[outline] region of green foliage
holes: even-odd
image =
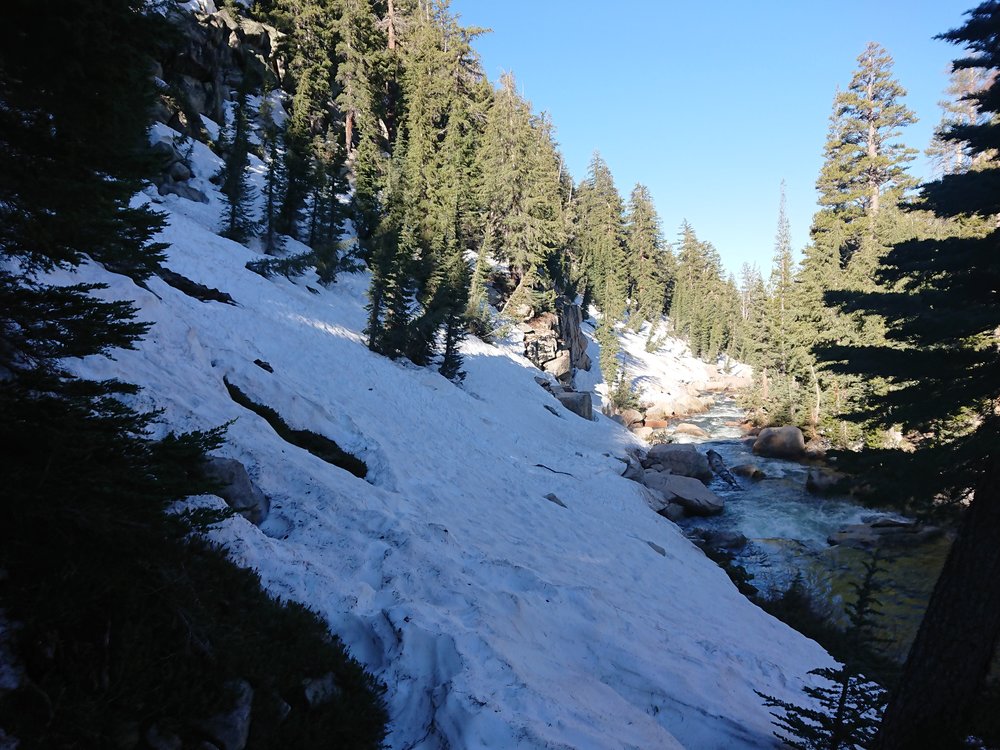
[[[734,281],[723,279],[721,261],[717,251],[711,244],[698,240],[694,229],[685,221],[681,228],[675,284],[670,309],[670,316],[676,333],[686,338],[694,355],[711,361],[735,348],[739,338],[739,296]]]
[[[640,405],[639,393],[636,389],[631,378],[626,370],[620,369],[613,384],[609,383],[609,397],[612,407],[619,413],[627,409],[639,409]]]
[[[236,386],[226,380],[225,385],[233,401],[262,417],[283,440],[307,451],[318,458],[345,470],[362,479],[367,475],[367,466],[362,460],[340,448],[336,442],[320,434],[308,430],[291,428],[275,410],[265,405],[257,403]]]
[[[518,94],[513,76],[506,73],[501,79],[501,86],[493,95],[475,161],[477,200],[485,212],[484,232],[490,239],[490,248],[496,259],[509,264],[514,278],[520,280],[532,273],[540,277],[547,277],[549,263],[565,243],[560,180],[560,159],[552,139],[551,124],[547,119],[532,114],[530,104]]]
[[[625,244],[631,280],[629,295],[631,300],[630,325],[637,331],[644,320],[650,321],[654,328],[669,305],[673,287],[676,261],[670,249],[663,240],[659,217],[655,210],[649,190],[643,185],[637,183],[631,194],[625,221]]]
[[[860,750],[867,747],[874,737],[885,702],[885,692],[882,687],[862,674],[858,655],[866,653],[879,638],[876,633],[876,621],[879,608],[877,577],[881,569],[877,552],[865,565],[865,573],[860,583],[852,584],[856,597],[847,609],[849,625],[845,635],[851,654],[844,663],[834,668],[819,668],[809,672],[824,681],[818,685],[807,685],[803,690],[813,703],[805,707],[758,692],[767,707],[776,709],[774,723],[781,731],[774,734],[789,746],[798,750]]]
[[[268,257],[253,261],[249,261],[245,264],[246,268],[265,278],[270,278],[277,275],[282,275],[290,280],[301,275],[314,264],[314,254],[308,251],[299,254],[283,257]]]
[[[249,134],[250,129],[249,92],[242,87],[238,94],[233,111],[233,120],[220,135],[220,148],[224,154],[224,163],[219,175],[220,188],[226,208],[223,217],[223,224],[220,235],[245,245],[255,233],[256,226],[252,214],[252,194],[249,176]]]
[[[281,130],[269,119],[263,129],[265,154],[267,169],[263,190],[264,202],[263,213],[255,230],[260,237],[265,254],[276,255],[284,249],[285,243],[284,238],[277,230],[277,214],[286,186],[286,175]]]
[[[626,260],[625,241],[624,206],[606,162],[595,152],[590,163],[587,177],[578,187],[573,207],[577,218],[576,241],[578,288],[583,287],[586,299],[591,299],[599,306],[604,316],[615,322],[622,320],[625,315],[630,284],[629,268]]]

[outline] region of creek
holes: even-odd
[[[835,623],[843,624],[845,597],[849,602],[854,596],[850,585],[861,579],[863,563],[871,557],[872,552],[828,544],[827,538],[845,525],[857,524],[874,515],[889,516],[893,514],[866,508],[847,495],[814,495],[805,488],[809,464],[755,456],[740,426],[746,416],[732,397],[718,396],[709,412],[682,420],[702,428],[708,437],[698,438],[676,433],[673,441],[695,443],[703,452],[713,448],[729,467],[753,463],[766,477],[758,480],[736,477],[743,489],[737,490],[716,477],[709,487],[727,503],[720,516],[687,518],[680,524],[690,536],[708,532],[744,535],[747,545],[731,549],[732,563],[745,569],[763,598],[772,599],[779,596],[798,580],[810,600],[815,611]],[[948,536],[909,547],[882,546],[884,572],[880,575],[883,635],[890,640],[883,650],[893,658],[902,661],[911,642],[950,544]]]

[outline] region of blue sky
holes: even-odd
[[[668,240],[672,241],[683,218],[689,219],[700,237],[714,243],[729,270],[737,271],[743,262],[755,263],[767,274],[773,252],[780,181],[786,179],[793,243],[798,252],[805,245],[815,204],[815,183],[835,91],[848,85],[858,57],[869,40],[880,42],[895,59],[895,76],[908,91],[905,101],[920,120],[905,130],[901,140],[922,152],[940,118],[939,100],[947,83],[947,66],[960,49],[931,37],[959,25],[974,0],[799,0],[718,1],[711,3],[646,0],[452,0],[465,25],[489,26],[494,31],[476,40],[486,72],[495,82],[503,71],[512,71],[535,110],[551,113],[560,146],[575,180],[582,178],[595,148],[607,162],[624,197],[638,181],[651,189]],[[918,178],[930,176],[922,154],[912,166]]]

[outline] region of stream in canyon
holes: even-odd
[[[716,538],[744,536],[748,543],[729,548],[733,563],[744,568],[762,597],[773,600],[798,580],[818,613],[836,622],[842,619],[844,602],[853,599],[851,584],[861,579],[863,563],[871,557],[871,551],[827,543],[830,535],[847,525],[858,524],[873,516],[901,518],[893,514],[864,507],[848,495],[815,495],[805,488],[810,464],[754,455],[740,425],[746,416],[733,398],[718,395],[712,408],[703,414],[685,418],[684,422],[699,426],[708,436],[699,438],[676,433],[673,441],[696,443],[702,452],[712,449],[721,455],[728,468],[750,463],[765,474],[760,480],[737,476],[742,489],[737,490],[716,477],[709,487],[727,503],[721,515],[686,519],[680,523],[689,535],[713,533]],[[898,660],[904,659],[951,541],[944,534],[936,539],[905,545],[881,546],[884,572],[881,576],[882,634],[890,640],[886,653]]]

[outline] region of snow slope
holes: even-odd
[[[206,429],[234,419],[223,453],[244,462],[273,505],[261,529],[236,516],[213,532],[240,564],[255,567],[273,594],[305,602],[323,615],[356,656],[389,685],[391,748],[754,748],[774,746],[769,717],[753,689],[796,701],[807,670],[831,663],[821,648],[744,600],[723,572],[682,536],[676,526],[647,509],[637,485],[621,477],[623,455],[638,442],[604,416],[590,423],[564,409],[532,379],[539,372],[510,347],[498,348],[470,339],[463,348],[468,376],[460,388],[430,370],[376,356],[363,345],[365,275],[345,276],[328,290],[309,278],[265,280],[243,268],[256,254],[215,234],[221,203],[206,178],[215,168],[214,157],[199,145],[192,159],[211,204],[155,197],[170,218],[161,239],[171,244],[166,266],[192,279],[232,294],[237,306],[194,300],[153,277],[145,290],[92,264],[58,280],[107,282],[106,296],[133,298],[153,328],[137,350],[82,361],[76,371],[93,378],[119,377],[143,386],[136,405],[165,410],[160,430]],[[280,413],[293,426],[323,433],[368,462],[369,478],[364,481],[282,441],[261,418],[230,401],[223,377]],[[252,363],[256,358],[271,364],[273,374]],[[566,508],[544,498],[555,492]]]

